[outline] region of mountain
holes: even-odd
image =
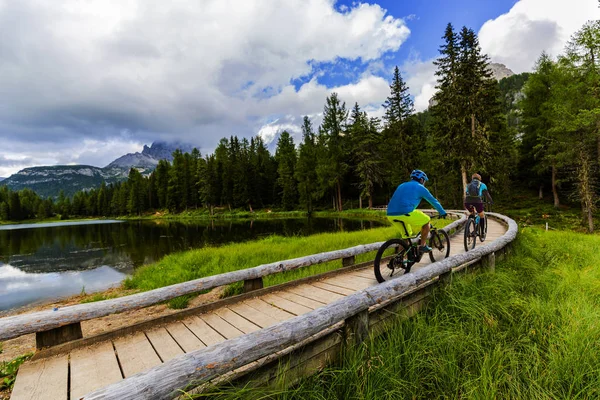
[[[83,165],[69,165],[65,166],[47,166],[26,168],[12,175],[1,183],[8,186],[11,189],[16,191],[28,188],[34,191],[41,196],[46,197],[57,197],[62,188],[66,196],[71,196],[76,192],[82,190],[88,190],[100,186],[104,180],[108,183],[116,182],[118,178],[105,173],[103,169],[98,167]]]
[[[488,66],[488,70],[492,73],[492,77],[498,81],[500,81],[511,76],[515,75],[515,73],[503,64],[499,63],[490,63]],[[434,97],[431,97],[428,102],[428,108],[430,108],[436,104]]]
[[[499,81],[510,76],[515,75],[515,73],[504,65],[505,64],[497,63],[490,63],[488,67],[488,68],[492,73],[493,78]]]
[[[104,182],[108,184],[127,179],[130,169],[135,167],[144,175],[149,175],[161,159],[172,161],[172,154],[177,148],[184,152],[192,152],[193,146],[180,143],[153,142],[150,148],[145,144],[142,152],[131,153],[121,156],[103,168],[85,165],[44,166],[27,168],[20,171],[3,180],[1,184],[7,186],[13,190],[31,189],[43,197],[57,197],[62,189],[66,196],[71,196],[80,190],[90,190],[98,187]]]
[[[0,181],[4,180],[5,179],[7,178],[1,177],[0,176]]]

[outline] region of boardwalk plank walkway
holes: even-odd
[[[233,304],[205,313],[129,335],[85,347],[72,350],[68,353],[25,363],[19,372],[11,399],[16,400],[54,399],[61,400],[74,400],[89,392],[160,364],[180,355],[251,332],[308,312],[370,286],[377,285],[371,266],[308,284],[304,283]],[[505,225],[490,219],[487,240],[491,241],[503,235],[506,231]],[[460,234],[451,239],[451,255],[464,252],[463,238]],[[423,257],[422,261],[413,267],[415,271],[430,263],[429,257]]]

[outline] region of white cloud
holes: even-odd
[[[23,142],[31,147],[27,153],[38,162],[47,142],[60,145],[69,151],[82,145],[83,137],[102,145],[113,142],[128,143],[120,134],[124,130],[131,132],[133,142],[146,143],[154,139],[183,139],[210,149],[220,137],[235,134],[245,136],[258,132],[257,122],[272,115],[305,114],[319,112],[328,89],[312,80],[297,91],[289,84],[293,79],[313,76],[315,65],[352,59],[375,66],[385,52],[397,50],[410,33],[403,20],[389,15],[378,4],[356,4],[341,11],[336,9],[334,0],[298,0],[273,3],[256,0],[185,0],[174,2],[139,0],[60,0],[49,2],[30,0],[8,2],[0,0],[0,93],[11,101],[0,103],[0,139],[13,143],[13,149]],[[354,84],[339,87],[349,96],[345,101],[366,103],[375,99],[382,83],[370,74]],[[102,159],[101,152],[81,152],[80,162],[108,164],[112,159]],[[15,155],[5,146],[0,146],[0,156]]]
[[[432,60],[423,61],[418,58],[418,56],[414,56],[403,64],[402,68],[406,83],[409,88],[409,92],[414,96],[414,105],[416,111],[422,111],[428,109],[429,101],[435,92],[436,78],[435,74],[436,68]]]
[[[535,62],[543,50],[553,56],[562,53],[568,40],[587,20],[600,18],[600,10],[598,2],[593,0],[521,0],[513,6],[509,12],[485,23],[481,28],[479,32],[480,43],[484,52],[488,53],[493,61],[504,63],[509,68],[518,73],[532,70]]]

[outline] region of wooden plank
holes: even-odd
[[[48,358],[37,361],[24,363],[20,368],[17,377],[12,393],[11,399],[18,400],[32,400],[36,399],[53,400],[66,400],[68,387],[68,355]]]
[[[239,336],[243,334],[243,332],[236,328],[216,314],[214,313],[208,313],[198,316],[202,319],[215,330],[227,339],[231,339]]]
[[[273,306],[267,302],[258,298],[244,301],[244,303],[255,309],[268,315],[278,321],[284,321],[288,319],[293,318],[295,315],[286,311],[285,311]]]
[[[139,333],[115,340],[114,344],[117,354],[124,376],[128,377],[140,372],[145,371],[162,363],[158,356],[144,333]]]
[[[355,291],[362,290],[372,285],[370,283],[366,283],[361,280],[351,278],[353,277],[340,276],[336,276],[322,281],[332,285],[344,287],[348,289]]]
[[[268,295],[262,296],[262,299],[272,305],[295,315],[301,315],[306,313],[312,311],[312,309],[301,305],[274,294],[270,294]]]
[[[90,392],[118,381],[122,379],[121,371],[114,351],[112,342],[107,342],[84,348],[76,349],[70,353],[70,399],[75,400]]]
[[[358,277],[365,280],[371,284],[372,285],[378,284],[378,283],[375,277],[373,269],[372,268],[369,272],[365,271],[362,274],[355,271],[351,271],[347,274],[345,275],[349,276],[353,276]]]
[[[206,346],[208,346],[224,341],[225,337],[220,334],[212,328],[203,320],[195,316],[182,321]]]
[[[321,307],[323,303],[301,296],[291,292],[285,291],[280,291],[275,293],[275,294],[286,299],[302,305],[309,308],[314,309]]]
[[[190,330],[181,322],[176,323],[165,326],[166,328],[173,338],[182,349],[187,353],[206,347],[204,343]]]
[[[363,269],[357,270],[350,272],[354,275],[358,275],[362,276],[366,278],[373,278],[374,280],[374,271],[372,265],[371,267],[367,269]]]
[[[342,287],[338,286],[332,285],[323,281],[318,281],[320,282],[314,282],[313,285],[320,288],[339,294],[344,295],[348,295],[352,294],[356,291],[355,290]]]
[[[260,326],[246,319],[228,308],[222,308],[215,311],[216,314],[235,327],[244,333],[248,333],[256,331],[260,329]]]
[[[262,328],[272,325],[278,322],[276,319],[260,311],[255,309],[244,303],[237,303],[239,304],[234,304],[228,307],[236,313],[260,326]]]
[[[289,288],[288,291],[292,292],[297,294],[320,302],[326,304],[339,299],[344,298],[344,296],[331,292],[321,289],[311,285],[300,285],[300,286]]]
[[[163,362],[165,362],[180,355],[185,354],[183,349],[187,348],[181,344],[178,344],[173,337],[169,333],[166,328],[163,327],[147,331],[146,330],[146,335]]]

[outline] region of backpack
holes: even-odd
[[[467,186],[466,192],[468,197],[480,197],[480,188],[481,182],[477,180],[472,180]]]

